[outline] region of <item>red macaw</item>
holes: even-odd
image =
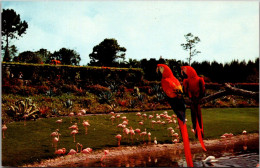
[[[188,94],[188,95],[191,100],[191,115],[193,126],[194,131],[195,129],[195,135],[199,140],[203,149],[203,150],[207,151],[203,142],[204,133],[203,128],[203,124],[201,110],[200,106],[199,101],[203,96],[205,93],[205,83],[203,78],[198,76],[195,70],[190,66],[182,66],[181,68],[181,72],[184,77],[185,74],[187,78],[183,80],[183,84],[184,92]]]
[[[182,92],[182,87],[179,81],[174,76],[172,72],[168,66],[164,64],[158,64],[157,67],[156,71],[158,72],[158,71],[162,74],[161,85],[163,90],[166,94],[168,99],[168,101],[171,106],[173,110],[176,114],[178,119],[179,126],[181,131],[182,139],[183,139],[185,155],[188,168],[189,167],[193,167],[193,163],[190,148],[189,140],[186,123],[185,122],[185,112],[186,108],[185,105],[184,100],[181,94]]]

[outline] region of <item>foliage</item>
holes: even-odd
[[[19,54],[19,55],[15,60],[15,61],[20,62],[29,63],[33,63],[40,64],[42,61],[41,57],[36,54],[36,53],[30,51],[26,51]]]
[[[118,44],[117,40],[112,38],[113,39],[104,39],[100,44],[95,46],[91,54],[89,54],[90,60],[91,60],[89,65],[102,66],[113,66],[117,59],[121,59],[120,58],[124,60],[125,56],[126,48],[122,47]]]
[[[98,94],[98,100],[100,104],[102,104],[106,103],[110,105],[111,105],[112,100],[112,96],[113,96],[111,92],[109,91],[103,91],[105,92],[100,92],[102,93]]]
[[[93,85],[89,86],[86,87],[89,92],[92,93],[96,94],[97,95],[102,94],[104,92],[110,91],[109,88],[102,86],[98,84],[97,85]]]
[[[46,61],[46,63],[51,63],[51,60],[60,60],[63,65],[79,65],[79,63],[81,59],[79,54],[75,51],[70,49],[62,48],[58,51],[56,51],[52,54],[51,55]]]
[[[33,84],[38,85],[48,85],[45,83],[51,84],[50,88],[51,87],[59,87],[65,84],[73,84],[80,88],[80,86],[83,90],[86,85],[92,85],[99,84],[105,86],[109,86],[109,83],[117,83],[113,86],[124,84],[127,79],[128,86],[130,87],[134,84],[137,84],[141,82],[143,73],[142,69],[134,68],[118,68],[102,67],[82,66],[60,65],[35,64],[15,63],[10,63],[2,62],[3,68],[4,76],[3,81],[6,78],[18,78],[20,71],[23,75],[23,79],[30,80]],[[103,80],[107,78],[109,80]]]
[[[72,102],[69,98],[68,100],[64,102],[64,107],[68,109],[72,109],[73,105],[73,100]]]
[[[191,65],[191,63],[192,57],[193,57],[198,54],[202,52],[195,50],[197,49],[193,49],[195,48],[195,43],[196,45],[199,41],[200,43],[200,38],[196,36],[194,37],[195,36],[191,33],[189,33],[183,36],[185,37],[187,43],[184,43],[180,45],[182,46],[184,50],[189,51],[189,55],[188,60],[189,65]]]
[[[20,100],[15,102],[15,105],[9,106],[9,110],[7,111],[7,115],[17,121],[24,119],[28,118],[31,119],[37,119],[39,116],[39,111],[35,104],[33,103],[31,99],[27,98],[25,101]],[[27,115],[27,117],[25,118],[25,115]]]
[[[11,39],[18,38],[18,36],[22,36],[22,34],[25,34],[28,27],[28,25],[26,21],[21,21],[20,15],[16,13],[13,9],[3,9],[1,19],[2,17],[2,30],[1,28],[2,35],[5,39],[5,53],[4,58],[3,60],[8,62],[12,60],[11,59],[9,52],[9,38]]]

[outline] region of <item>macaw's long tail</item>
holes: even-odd
[[[192,103],[191,108],[191,112],[193,127],[195,131],[195,135],[197,139],[198,138],[204,151],[207,151],[204,144],[203,140],[204,134],[203,127],[203,123],[202,118],[200,105],[196,103]]]
[[[199,125],[198,121],[197,119],[196,126],[196,130],[198,138],[204,151],[207,151],[204,144],[201,133],[202,132]]]
[[[181,132],[184,146],[184,150],[187,164],[188,167],[193,167],[193,163],[191,153],[190,147],[188,134],[187,129],[187,127],[185,123],[178,118],[178,122],[180,127]]]

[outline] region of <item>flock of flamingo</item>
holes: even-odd
[[[132,143],[135,139],[138,140],[142,140],[146,145],[146,140],[148,137],[148,144],[152,144],[151,139],[151,132],[147,132],[147,129],[143,127],[144,121],[148,120],[149,124],[153,128],[157,125],[163,125],[173,123],[173,127],[168,127],[167,129],[168,133],[168,137],[172,137],[171,141],[174,143],[179,143],[179,134],[175,130],[179,128],[176,121],[177,117],[175,114],[169,116],[166,110],[160,114],[146,116],[148,114],[137,112],[136,115],[139,119],[138,123],[141,127],[135,129],[131,126],[129,126],[129,121],[126,116],[120,116],[120,114],[115,114],[114,112],[110,112],[110,118],[113,126],[115,124],[115,120],[117,120],[116,125],[117,128],[122,129],[122,134],[118,134],[114,137],[117,139],[117,144],[119,147],[123,137],[129,142],[130,138]],[[88,127],[90,127],[90,124],[88,120],[83,120],[81,124],[80,120],[80,116],[81,116],[87,112],[83,109],[76,115],[79,121],[70,126],[69,129],[71,129],[71,133],[70,133],[73,137],[73,141],[76,145],[76,150],[71,148],[67,155],[74,155],[78,153],[82,153],[86,155],[90,154],[92,151],[92,149],[88,147],[84,149],[82,143],[76,143],[76,138],[76,134],[78,134],[78,123],[83,125],[85,129],[86,136],[88,132]],[[66,155],[66,149],[67,148],[63,148],[57,149],[57,144],[59,143],[61,134],[59,133],[60,125],[64,120],[60,119],[55,122],[58,124],[58,128],[53,132],[49,135],[52,137],[52,147],[54,147],[55,151],[54,153],[58,155]],[[227,139],[234,135],[231,133],[226,133],[221,136],[221,138],[227,146]],[[214,156],[209,156],[202,162],[208,163],[217,162]],[[109,153],[109,150],[104,150],[104,155],[100,159],[101,163]],[[4,133],[7,129],[7,127],[4,123],[2,127],[3,138],[5,138]],[[243,136],[244,148],[246,148],[247,136]],[[72,118],[75,114],[73,112],[69,114],[70,119],[70,123],[72,123]],[[156,145],[158,140],[154,136],[153,144]],[[246,129],[241,134],[246,135],[247,134]],[[191,132],[195,133],[191,127]],[[142,132],[140,128],[143,128]],[[80,146],[80,151],[78,150]]]

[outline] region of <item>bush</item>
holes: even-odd
[[[89,90],[87,91],[96,95],[102,94],[103,92],[110,91],[110,89],[106,87],[102,86],[98,84],[94,85],[88,86],[86,86],[86,89]]]

